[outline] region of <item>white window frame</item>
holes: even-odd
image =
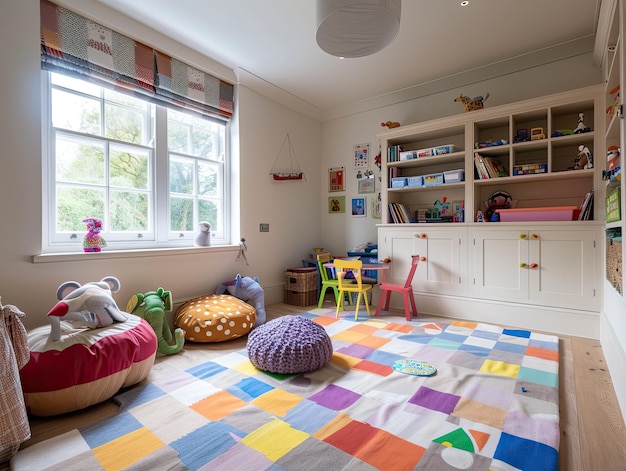
[[[169,152],[167,148],[167,108],[156,105],[153,119],[155,132],[152,138],[153,147],[132,144],[134,146],[154,153],[151,167],[152,185],[148,190],[152,192],[149,215],[152,219],[150,230],[136,234],[136,241],[126,237],[121,238],[106,231],[102,233],[108,244],[102,251],[121,250],[136,250],[185,247],[194,247],[193,241],[199,230],[199,226],[189,231],[170,232],[169,178]],[[56,233],[55,206],[54,192],[56,188],[54,136],[56,132],[73,134],[65,130],[52,128],[50,72],[42,70],[41,88],[42,92],[42,217],[42,254],[53,253],[82,252],[82,241],[86,231],[71,233]],[[231,244],[231,188],[230,122],[225,120],[223,159],[219,176],[222,207],[222,231],[212,231],[211,246],[223,246]],[[77,133],[80,137],[106,142],[117,142],[107,138]],[[179,112],[186,113],[183,108]]]

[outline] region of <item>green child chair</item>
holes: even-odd
[[[333,290],[335,298],[335,302],[338,302],[339,297],[338,282],[337,278],[331,275],[331,272],[334,276],[334,269],[330,269],[324,266],[325,263],[332,261],[331,254],[330,252],[326,252],[317,254],[317,260],[321,281],[321,286],[318,304],[318,308],[322,307],[326,292],[329,288]]]

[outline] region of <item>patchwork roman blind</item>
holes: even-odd
[[[233,115],[234,86],[137,41],[46,0],[40,0],[42,63],[43,69],[71,75],[99,83],[104,82],[164,105],[174,105],[198,112],[206,116],[228,119]]]

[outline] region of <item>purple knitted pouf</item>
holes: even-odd
[[[297,316],[282,316],[259,326],[253,329],[248,336],[247,349],[249,359],[258,369],[275,373],[289,374],[309,372],[319,369],[329,361],[333,352],[332,342],[324,328],[309,319]]]

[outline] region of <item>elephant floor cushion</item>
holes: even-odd
[[[134,315],[126,314],[126,321],[95,329],[76,328],[71,322],[61,321],[61,338],[57,341],[50,339],[51,326],[38,327],[28,333],[28,344],[30,351],[30,361],[19,371],[26,407],[30,414],[38,416],[51,416],[78,410],[109,399],[121,388],[133,385],[145,379],[154,364],[157,348],[157,339],[153,329],[146,321]]]
[[[329,361],[333,353],[332,341],[323,327],[307,318],[296,316],[282,316],[254,329],[248,336],[247,345],[247,352],[251,363],[259,369],[273,373],[292,374],[309,372],[319,369]]]
[[[174,323],[178,327],[183,329],[187,341],[202,343],[207,342],[219,342],[237,338],[249,333],[256,323],[256,309],[250,305],[233,296],[225,294],[212,294],[192,299],[185,303],[177,310]]]

